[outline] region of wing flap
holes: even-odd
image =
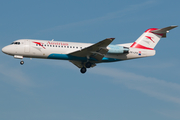
[[[90,57],[94,58],[99,61],[101,61],[104,56],[104,55],[98,52],[92,52],[92,55]]]
[[[107,48],[103,47],[101,47],[98,52],[102,54],[106,54],[109,50]]]

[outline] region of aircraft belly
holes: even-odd
[[[50,59],[54,59],[65,60],[72,60],[85,62],[90,61],[94,63],[106,62],[110,62],[121,61],[121,59],[117,58],[103,57],[101,61],[98,61],[97,59],[90,57],[88,60],[87,57],[83,57],[73,56],[69,54],[63,54],[53,53],[51,54],[46,58]]]
[[[54,53],[50,54],[47,58],[50,59],[54,59],[67,60],[72,60],[83,61],[87,61],[88,60],[87,57],[82,57],[74,56],[67,54],[63,54]],[[96,59],[92,58],[88,59],[91,61],[98,61]]]
[[[106,54],[105,57],[110,58],[118,59],[122,60],[126,60],[127,58],[127,54]]]

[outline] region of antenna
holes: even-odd
[[[54,39],[51,40],[54,41]]]

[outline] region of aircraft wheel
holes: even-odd
[[[80,72],[84,74],[86,72],[86,68],[84,67],[82,67],[80,71]]]
[[[23,65],[24,63],[24,61],[21,61],[20,64]]]
[[[85,64],[86,68],[90,68],[92,64],[91,62],[88,62]]]

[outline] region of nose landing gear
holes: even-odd
[[[21,61],[20,64],[23,65],[24,63],[24,61]]]
[[[14,55],[14,58],[19,59],[21,59],[20,64],[23,65],[24,64],[23,57],[24,56],[18,55]]]

